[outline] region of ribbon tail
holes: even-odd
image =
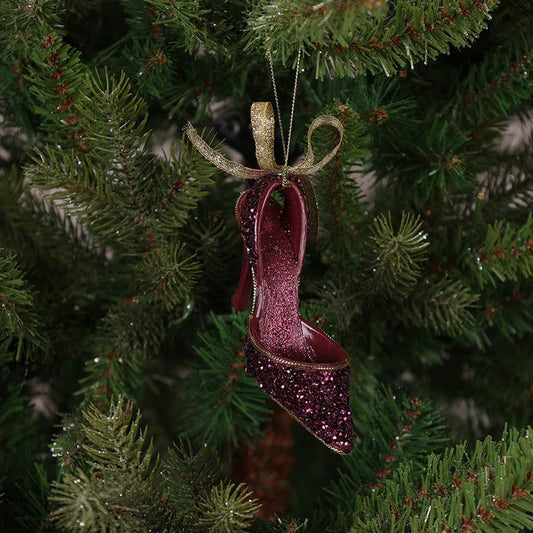
[[[314,189],[310,180],[307,176],[303,175],[300,178],[300,182],[305,194],[306,203],[308,212],[308,241],[316,245],[318,238],[318,206]]]
[[[275,119],[273,109],[270,102],[254,102],[251,108],[251,121],[252,129],[256,150],[256,156],[260,169],[276,172],[283,170],[276,162],[274,152],[275,128]]]
[[[318,208],[313,186],[308,176],[316,173],[324,168],[336,155],[342,143],[344,130],[342,123],[336,117],[329,115],[324,115],[318,117],[312,122],[308,132],[308,150],[302,162],[294,168],[288,169],[301,177],[301,183],[305,193],[308,212],[308,235],[310,241],[316,243],[318,236]],[[323,125],[327,125],[331,126],[337,130],[339,134],[339,140],[336,146],[318,163],[314,164],[314,154],[311,141],[312,135],[316,129]]]
[[[188,123],[184,129],[187,136],[196,149],[208,160],[221,170],[236,177],[247,179],[256,179],[268,174],[265,170],[252,169],[230,160],[225,157],[219,152],[210,147],[199,135],[194,128],[191,123]]]

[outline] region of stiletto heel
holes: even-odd
[[[232,297],[231,302],[232,306],[238,311],[243,311],[248,309],[252,295],[253,285],[252,273],[250,267],[247,255],[246,249],[243,245],[243,259],[240,277],[237,287]]]

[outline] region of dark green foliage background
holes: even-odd
[[[0,531],[258,531],[438,532],[442,531],[533,532],[533,469],[529,426],[533,415],[533,186],[530,108],[532,94],[533,2],[513,0],[278,1],[120,0],[0,0]],[[337,115],[345,129],[343,145],[333,162],[314,179],[320,218],[319,241],[309,244],[300,286],[301,312],[336,338],[351,353],[353,418],[359,435],[354,453],[345,459],[334,456],[300,428],[294,428],[296,465],[292,475],[289,514],[276,521],[253,519],[260,503],[235,474],[236,451],[253,446],[271,418],[272,406],[243,369],[242,343],[248,314],[229,310],[240,267],[240,246],[233,206],[244,184],[215,170],[179,133],[188,120],[214,148],[231,147],[248,166],[256,166],[248,115],[251,102],[272,100],[267,54],[272,54],[283,112],[287,118],[298,49],[302,56],[290,159],[303,154],[308,123],[322,113]],[[313,145],[322,156],[337,140],[325,127],[314,134]],[[508,142],[509,123],[522,133],[513,145]]]

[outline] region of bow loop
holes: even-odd
[[[309,128],[308,133],[308,150],[302,162],[291,170],[293,173],[298,174],[304,173],[307,175],[312,175],[323,169],[335,156],[340,148],[342,142],[344,129],[342,123],[335,117],[331,115],[323,115],[314,119]],[[339,133],[339,140],[336,146],[319,162],[314,165],[314,154],[311,141],[314,131],[323,125],[328,125],[334,127]]]
[[[278,174],[282,176],[282,187],[290,186],[288,176],[292,174],[300,177],[300,181],[305,193],[308,210],[309,224],[309,240],[316,240],[318,229],[318,212],[313,188],[308,176],[316,173],[325,167],[339,151],[343,137],[343,127],[341,122],[333,116],[329,115],[320,116],[313,120],[308,131],[308,149],[301,163],[293,167],[285,165],[281,166],[276,163],[274,151],[275,131],[275,118],[271,102],[254,102],[251,109],[251,121],[256,150],[256,156],[260,169],[251,169],[228,159],[208,145],[198,134],[192,125],[188,123],[185,128],[186,134],[191,142],[203,156],[221,170],[234,176],[245,179],[257,179],[270,174]],[[337,144],[322,160],[315,164],[311,140],[313,132],[322,125],[330,125],[339,132],[339,140]]]
[[[270,173],[283,171],[283,168],[278,165],[275,159],[274,151],[275,137],[275,119],[272,105],[268,102],[254,102],[251,107],[251,119],[252,131],[255,143],[256,157],[260,169],[269,171]]]
[[[320,116],[314,119],[308,131],[308,149],[302,162],[295,166],[281,166],[277,164],[274,153],[275,121],[273,109],[270,102],[256,102],[252,104],[251,113],[252,130],[256,148],[256,156],[260,169],[251,169],[228,159],[205,143],[190,123],[186,125],[185,132],[191,142],[202,155],[221,170],[234,176],[245,179],[257,179],[269,174],[276,173],[285,175],[290,174],[301,176],[314,174],[323,169],[333,158],[337,153],[341,145],[343,137],[343,125],[336,117],[329,115]],[[322,125],[328,125],[334,127],[339,132],[339,140],[337,144],[322,160],[315,164],[311,138],[314,131]]]

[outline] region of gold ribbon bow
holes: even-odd
[[[200,153],[222,171],[237,177],[245,179],[257,179],[272,173],[282,175],[284,187],[288,185],[286,178],[288,174],[296,175],[302,178],[302,184],[306,194],[309,213],[309,223],[311,236],[316,236],[317,217],[316,203],[312,186],[307,177],[320,171],[331,161],[338,151],[341,145],[343,137],[343,125],[336,117],[329,115],[322,115],[313,120],[308,131],[308,150],[302,162],[295,166],[278,165],[274,155],[275,121],[273,109],[270,102],[254,102],[251,108],[251,122],[256,151],[256,156],[260,169],[251,169],[228,159],[208,145],[198,134],[189,122],[185,128],[185,132],[191,142]],[[336,146],[319,162],[315,163],[311,140],[313,132],[322,125],[329,125],[335,128],[339,133],[340,138]]]

